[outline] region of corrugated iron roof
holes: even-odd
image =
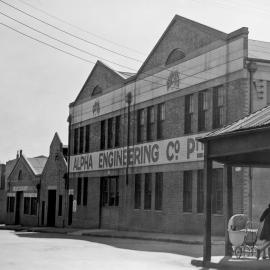
[[[35,174],[37,175],[41,174],[43,170],[47,160],[47,157],[43,156],[37,156],[39,157],[29,158],[25,158]]]
[[[270,42],[266,42],[255,40],[248,39],[248,57],[251,58],[255,58],[267,60],[270,60]]]
[[[208,138],[220,135],[222,135],[235,132],[237,131],[244,130],[261,127],[270,126],[270,105],[269,105],[237,121],[236,121],[231,124],[214,131],[211,132],[207,134],[204,138]]]

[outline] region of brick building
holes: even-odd
[[[98,61],[89,76],[77,97],[70,105],[70,176],[69,219],[72,226],[175,233],[203,233],[204,194],[203,163],[204,148],[196,139],[210,131],[232,122],[265,105],[270,101],[269,90],[269,62],[264,53],[262,61],[262,47],[269,46],[260,42],[248,40],[248,28],[241,28],[229,34],[224,33],[209,27],[176,15],[136,74],[116,71]],[[233,172],[234,193],[233,204],[235,213],[250,211],[252,203],[249,194],[254,193],[253,203],[257,200],[254,183],[261,178],[261,171],[256,170],[235,168]],[[222,164],[215,163],[213,173],[213,234],[224,234],[224,193]]]
[[[63,227],[65,224],[65,218],[67,209],[66,204],[65,179],[64,177],[67,172],[67,146],[63,145],[57,133],[55,133],[54,137],[51,143],[49,156],[44,167],[41,177],[40,188],[40,226],[52,226]]]
[[[28,158],[23,155],[21,150],[20,155],[17,160],[13,168],[8,177],[7,188],[7,194],[6,209],[7,213],[6,218],[6,224],[18,224],[31,226],[35,226],[39,225],[39,206],[38,208],[39,201],[40,181],[42,172],[44,167],[47,160],[46,156],[40,156],[32,158]]]

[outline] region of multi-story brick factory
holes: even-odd
[[[270,44],[248,39],[248,28],[241,28],[228,34],[176,15],[136,74],[114,70],[101,62],[97,62],[77,97],[70,105],[69,125],[69,171],[67,175],[69,182],[64,183],[63,176],[67,169],[61,143],[57,135],[54,139],[46,168],[39,177],[44,180],[38,195],[35,184],[30,194],[32,199],[38,197],[36,216],[35,222],[41,225],[69,226],[91,228],[104,228],[172,233],[203,233],[205,185],[203,170],[204,162],[204,146],[196,140],[211,131],[231,123],[248,114],[267,105],[270,101]],[[269,200],[269,170],[235,167],[233,171],[233,213],[246,213],[256,218]],[[223,179],[223,165],[215,162],[213,172],[212,200],[213,234],[224,234],[225,226],[225,191]],[[20,193],[24,192],[19,181],[19,161],[10,175],[7,211],[14,207],[16,198],[22,199]],[[54,162],[58,162],[61,151],[61,166],[56,168]],[[14,213],[8,215],[12,220],[17,217]],[[18,179],[12,184],[12,178]],[[22,156],[21,163],[25,163]]]
[[[76,206],[69,204],[73,208],[72,225],[93,228],[107,228],[164,232],[171,233],[203,233],[204,193],[203,168],[203,147],[195,140],[207,132],[230,123],[265,105],[270,98],[268,89],[269,71],[269,63],[261,47],[270,45],[248,39],[248,28],[242,28],[228,34],[176,15],[136,74],[132,74],[116,71],[98,61],[77,97],[70,105],[70,197],[76,200]],[[251,200],[249,195],[252,189],[256,193],[255,183],[257,178],[261,178],[261,172],[247,168],[235,168],[233,172],[234,212],[252,211],[249,206]],[[215,164],[213,172],[213,191],[212,195],[214,234],[224,234],[224,196],[222,164]],[[258,199],[257,205],[259,209],[264,202],[255,196],[253,200]]]

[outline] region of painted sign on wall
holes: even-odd
[[[70,157],[70,172],[79,172],[111,169],[124,168],[128,166],[133,167],[168,164],[203,160],[203,144],[195,140],[205,135],[205,134],[187,136],[142,144],[131,146],[127,150],[127,147],[119,148],[96,152],[73,156]]]

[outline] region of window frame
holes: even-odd
[[[192,213],[193,203],[192,199],[193,185],[193,170],[183,171],[183,212],[188,213]]]
[[[189,134],[192,133],[192,126],[194,110],[194,96],[193,94],[189,94],[185,96],[185,117],[184,128],[184,132],[185,134]]]
[[[155,175],[155,210],[159,210],[160,211],[162,210],[163,202],[163,172],[157,172]]]
[[[152,208],[152,174],[150,173],[146,173],[144,179],[144,210],[151,210]]]

